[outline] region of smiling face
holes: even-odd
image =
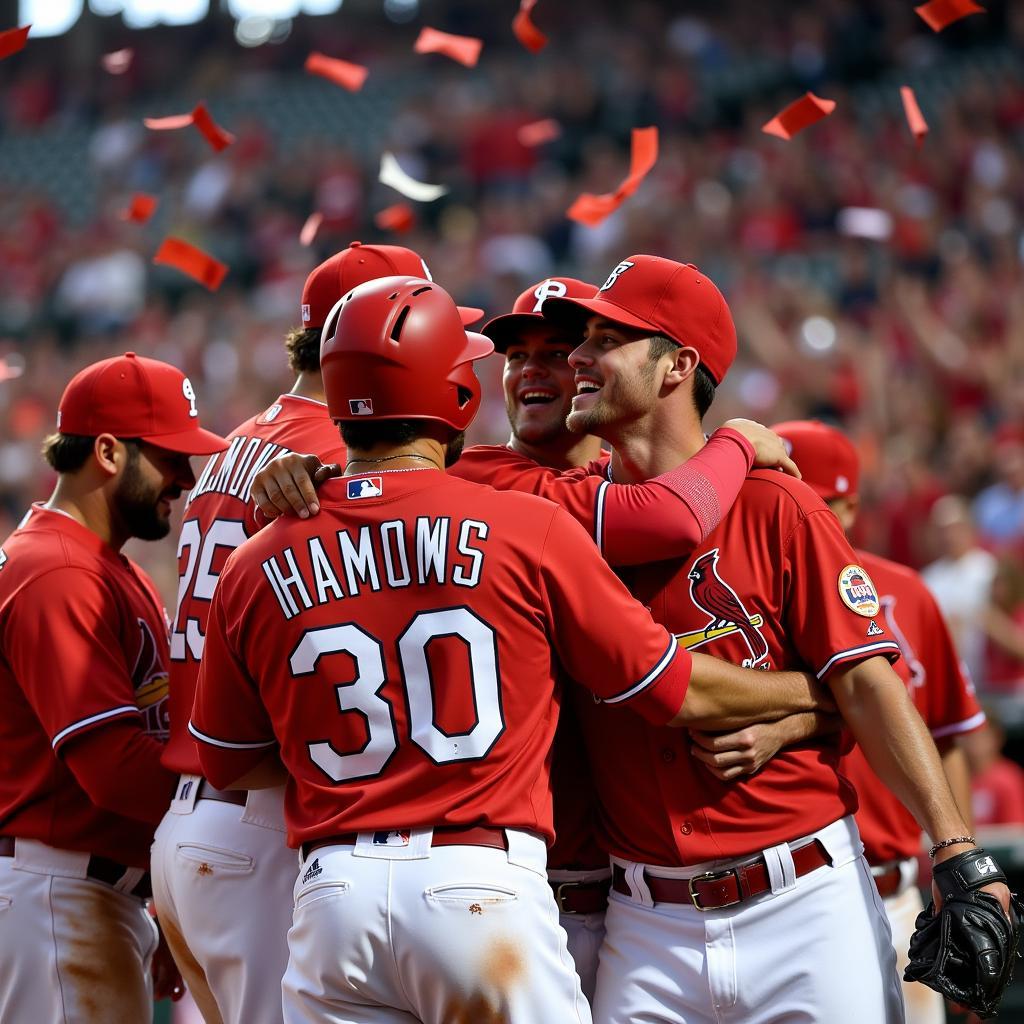
[[[538,318],[537,325],[523,328],[518,334],[515,342],[507,346],[503,382],[506,408],[514,437],[529,445],[549,444],[566,434],[566,420],[575,392],[574,375],[567,359],[578,341],[578,337],[545,323]]]
[[[658,369],[664,358],[651,359],[650,332],[628,328],[598,316],[591,316],[587,321],[583,342],[572,352],[569,361],[574,372],[575,394],[567,420],[567,426],[573,433],[592,433],[608,439],[608,427],[635,420],[652,411],[656,404],[663,375]]]

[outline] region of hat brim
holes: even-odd
[[[174,452],[191,455],[213,455],[230,447],[228,440],[206,429],[197,427],[191,430],[167,434],[142,436],[141,440],[158,447]]]
[[[521,342],[522,332],[527,329],[542,326],[546,323],[550,327],[564,330],[563,325],[555,322],[539,313],[510,313],[494,318],[483,325],[480,332],[493,340],[495,352],[504,353],[511,345]]]
[[[464,363],[481,359],[493,353],[494,345],[490,338],[478,333],[466,331],[467,344],[462,356],[458,361],[460,365]]]
[[[663,334],[663,328],[636,316],[617,304],[604,299],[574,299],[559,297],[552,297],[545,300],[542,306],[542,315],[551,322],[582,329],[587,318],[593,315],[600,316],[615,323],[635,329],[648,331],[652,334]]]
[[[468,327],[473,325],[483,318],[484,314],[484,310],[476,307],[471,307],[457,306],[458,310],[463,326]]]

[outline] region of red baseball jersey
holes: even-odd
[[[734,663],[767,670],[794,669],[810,672],[823,679],[838,668],[879,654],[894,660],[900,652],[884,621],[869,575],[859,564],[834,515],[807,486],[776,471],[754,471],[719,526],[686,560],[657,563],[622,573],[629,588],[678,637],[681,645]],[[759,773],[742,781],[720,782],[690,753],[686,731],[659,728],[609,707],[578,701],[601,801],[601,833],[609,852],[628,860],[678,867],[711,859],[737,857],[803,836],[855,810],[857,801],[852,786],[838,774],[839,742],[837,735],[813,739],[780,752]]]
[[[286,791],[286,817],[291,845],[341,833],[483,823],[552,834],[549,753],[558,715],[558,671],[587,682],[599,698],[668,723],[680,709],[689,678],[690,658],[626,591],[576,522],[556,505],[525,494],[504,494],[431,470],[410,470],[334,480],[321,489],[321,515],[304,521],[287,516],[261,532],[230,557],[215,594],[191,726],[206,776],[216,785],[231,784],[277,744],[290,776]]]
[[[186,502],[178,547],[179,581],[176,613],[172,624],[170,690],[170,737],[163,759],[164,766],[179,773],[200,774],[198,750],[188,730],[213,591],[228,554],[267,522],[261,518],[257,523],[250,491],[255,475],[274,458],[289,451],[316,452],[325,462],[344,461],[345,447],[324,403],[292,394],[282,394],[268,409],[239,426],[229,437],[229,448],[211,457]]]
[[[934,599],[916,571],[863,550],[856,553],[875,586],[881,606],[881,622],[900,647],[902,657],[895,667],[904,682],[915,705],[937,742],[979,728],[986,722],[971,684],[964,674],[949,631]],[[916,856],[921,848],[921,827],[873,771],[858,745],[842,757],[841,772],[854,784],[860,800],[857,821],[869,863],[875,864]]]
[[[0,757],[0,831],[5,835],[37,840],[59,848],[92,852],[132,866],[147,867],[153,826],[103,810],[94,805],[60,756],[65,746],[86,733],[123,716],[140,720],[144,732],[161,741],[167,738],[167,620],[156,587],[143,570],[69,515],[37,505],[0,549]]]

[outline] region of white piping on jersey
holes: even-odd
[[[189,721],[188,730],[193,737],[210,745],[225,749],[244,750],[265,748],[275,745],[276,740],[257,742],[230,742],[216,739],[200,731]]]
[[[55,749],[61,741],[73,732],[97,722],[128,713],[141,714],[140,709],[135,705],[127,705],[101,712],[78,721],[61,730],[53,739],[50,748]]]
[[[816,678],[821,679],[836,662],[865,654],[875,653],[890,650],[900,653],[899,645],[893,641],[884,641],[850,649],[837,653],[831,657],[816,675]]]
[[[936,739],[951,735],[963,733],[976,729],[985,723],[986,717],[984,711],[980,711],[967,720],[938,728],[931,731],[931,735]]]
[[[279,398],[284,398],[302,401],[310,403],[326,409],[328,403],[305,396],[289,392],[279,396]]]
[[[594,537],[599,551],[603,556],[604,552],[604,530],[605,502],[607,491],[610,485],[609,481],[604,481],[600,484],[595,500],[595,512]]]
[[[602,699],[601,703],[616,704],[629,700],[654,683],[665,670],[671,662],[678,650],[678,645],[675,637],[670,635],[670,643],[664,654],[656,665],[647,675],[631,688],[615,696]]]

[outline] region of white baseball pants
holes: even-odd
[[[604,911],[598,913],[582,914],[559,913],[559,922],[566,933],[568,949],[574,963],[585,996],[592,1005],[594,997],[600,948],[605,936]],[[556,886],[561,883],[600,881],[610,876],[610,871],[606,869],[585,871],[552,869],[548,871],[549,882]]]
[[[291,922],[292,892],[297,870],[296,852],[286,846],[282,788],[250,791],[245,807],[210,799],[196,799],[198,777],[182,775],[174,801],[156,833],[152,853],[153,895],[163,930],[184,980],[208,1024],[281,1024],[281,981],[288,959],[287,932]]]
[[[290,957],[283,987],[285,1024],[591,1024],[590,1010],[572,964],[545,871],[546,847],[541,837],[507,829],[509,850],[464,846],[431,846],[432,830],[413,830],[404,846],[374,845],[372,833],[362,834],[356,844],[316,848],[305,859],[295,889],[294,921],[289,936]]]
[[[0,857],[0,1021],[13,1024],[80,1024],[119,1021],[143,1024],[152,1020],[153,1009],[150,965],[158,941],[157,930],[141,899],[86,876],[89,854],[56,849],[35,841],[18,839],[13,857]]]
[[[808,837],[820,840],[833,862],[796,879],[788,844],[766,850],[773,891],[729,908],[702,912],[691,905],[652,902],[641,872],[621,861],[632,881],[632,897],[612,892],[606,917],[607,938],[601,953],[594,1010],[595,1024],[866,1024],[904,1024],[904,1010],[889,926],[862,850],[853,817],[843,819]],[[675,869],[646,866],[647,873],[681,878],[739,863],[726,861]]]

